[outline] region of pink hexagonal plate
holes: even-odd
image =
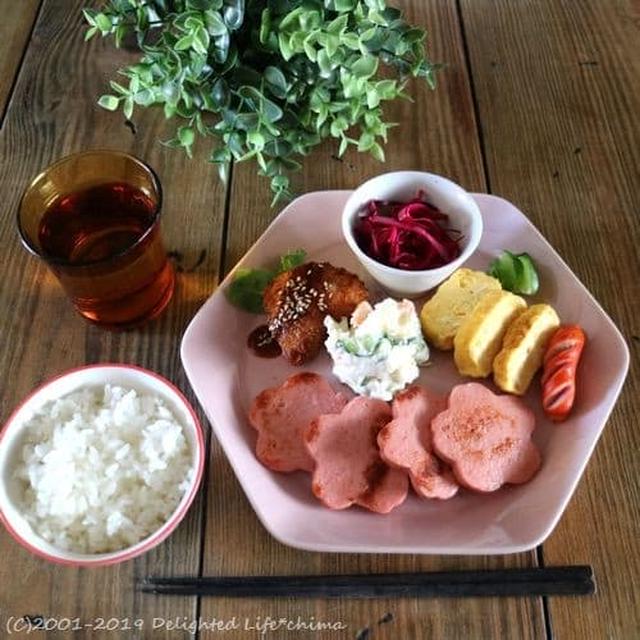
[[[485,270],[491,258],[504,249],[529,252],[539,266],[541,287],[535,301],[547,301],[557,310],[563,322],[581,324],[589,339],[580,365],[576,406],[570,419],[558,426],[547,421],[540,408],[539,384],[536,379],[524,401],[536,412],[538,423],[534,438],[543,452],[543,466],[535,478],[526,485],[506,488],[488,496],[464,492],[447,502],[421,500],[412,494],[402,506],[384,517],[358,508],[334,512],[322,506],[311,493],[308,473],[277,474],[263,467],[253,455],[255,435],[246,418],[251,401],[260,390],[278,384],[296,370],[281,358],[273,360],[255,358],[246,346],[247,335],[265,319],[237,310],[222,294],[233,273],[201,308],[186,331],[182,344],[182,360],[193,388],[253,508],[266,529],[280,542],[299,548],[318,551],[447,554],[487,554],[520,552],[538,546],[552,531],[574,491],[622,387],[629,364],[629,351],[616,326],[548,243],[517,208],[501,198],[479,194],[475,196],[484,218],[484,238],[466,266]],[[273,263],[286,250],[305,247],[311,260],[326,260],[355,272],[371,285],[343,241],[340,230],[340,215],[349,191],[331,191],[306,194],[287,206],[236,267],[257,267]],[[424,369],[419,382],[443,394],[462,380],[454,368],[451,354],[433,351],[433,365]],[[329,357],[323,354],[305,368],[326,375],[338,389],[340,383],[331,376]]]

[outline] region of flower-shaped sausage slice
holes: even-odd
[[[341,394],[335,392],[323,377],[314,373],[303,372],[291,376],[280,386],[264,390],[255,399],[250,409],[249,418],[250,423],[258,432],[256,447],[256,455],[263,464],[274,471],[287,472],[298,470],[313,471],[314,463],[305,447],[303,435],[312,420],[322,414],[339,412],[347,402]]]
[[[457,480],[463,485],[476,491],[491,492],[508,483],[517,484],[527,482],[539,469],[541,462],[540,453],[531,440],[531,435],[535,425],[534,415],[519,398],[505,395],[496,395],[479,383],[469,383],[454,387],[449,397],[448,408],[433,419],[431,424],[434,449],[438,455],[451,464]]]
[[[356,504],[378,513],[387,513],[404,501],[408,490],[407,472],[389,467],[380,457],[376,441],[378,433],[392,417],[390,407],[381,400],[360,396],[350,401],[339,414],[323,415],[312,422],[305,435],[307,447],[316,464],[312,485],[313,493],[328,507],[334,509],[344,509]]]
[[[377,438],[381,457],[391,466],[408,470],[411,483],[418,495],[428,498],[449,499],[457,493],[459,486],[447,464],[438,459],[432,452],[431,420],[446,408],[446,400],[415,384],[395,396],[392,406],[393,418],[380,432]]]

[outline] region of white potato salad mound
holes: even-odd
[[[350,323],[346,317],[337,322],[328,315],[324,321],[328,334],[325,344],[333,360],[333,374],[356,393],[388,401],[399,391],[419,376],[419,366],[426,363],[429,358],[429,350],[423,338],[419,320],[412,302],[408,300],[398,301],[388,298],[372,307],[368,302],[361,302],[353,312]]]
[[[83,388],[43,405],[25,425],[27,434],[16,476],[23,484],[23,512],[34,531],[56,547],[77,553],[99,553],[123,549],[138,542],[162,526],[180,502],[193,476],[190,448],[181,425],[161,398],[108,384],[104,386]]]

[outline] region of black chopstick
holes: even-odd
[[[430,597],[585,595],[596,592],[592,566],[560,566],[556,567],[420,573],[288,576],[188,577],[148,577],[137,584],[142,592],[164,595],[184,595],[242,597],[298,597],[333,598]]]

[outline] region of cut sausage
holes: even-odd
[[[446,408],[446,400],[415,385],[396,395],[392,405],[393,419],[379,433],[377,439],[382,459],[392,466],[408,470],[411,483],[418,495],[428,498],[449,499],[457,493],[459,486],[447,464],[437,459],[432,452],[431,420]]]
[[[531,435],[535,425],[534,414],[516,397],[495,394],[478,382],[455,386],[450,394],[447,409],[435,417],[431,423],[434,449],[437,454],[451,464],[458,482],[471,489],[483,492],[495,491],[506,483],[524,483],[531,479],[541,465],[540,453],[531,440]]]
[[[307,371],[289,377],[282,385],[262,391],[255,399],[250,409],[249,418],[250,423],[258,432],[256,447],[256,455],[263,464],[274,471],[287,472],[298,470],[313,471],[314,464],[304,444],[303,433],[313,419],[324,413],[340,412],[347,400],[340,394],[336,393],[322,376]]]
[[[327,506],[333,509],[346,509],[355,503],[377,513],[387,513],[405,500],[408,489],[407,472],[389,467],[380,457],[376,441],[379,431],[388,423],[392,416],[389,406],[381,400],[360,396],[350,401],[339,414],[322,415],[310,424],[305,437],[308,449],[316,464],[313,476],[312,489],[314,494]]]
[[[586,337],[582,328],[577,325],[567,325],[559,328],[550,339],[543,361],[543,373],[541,381],[543,397],[543,407],[546,414],[553,420],[559,422],[565,420],[570,413],[574,403],[576,390],[576,371],[586,341]]]

